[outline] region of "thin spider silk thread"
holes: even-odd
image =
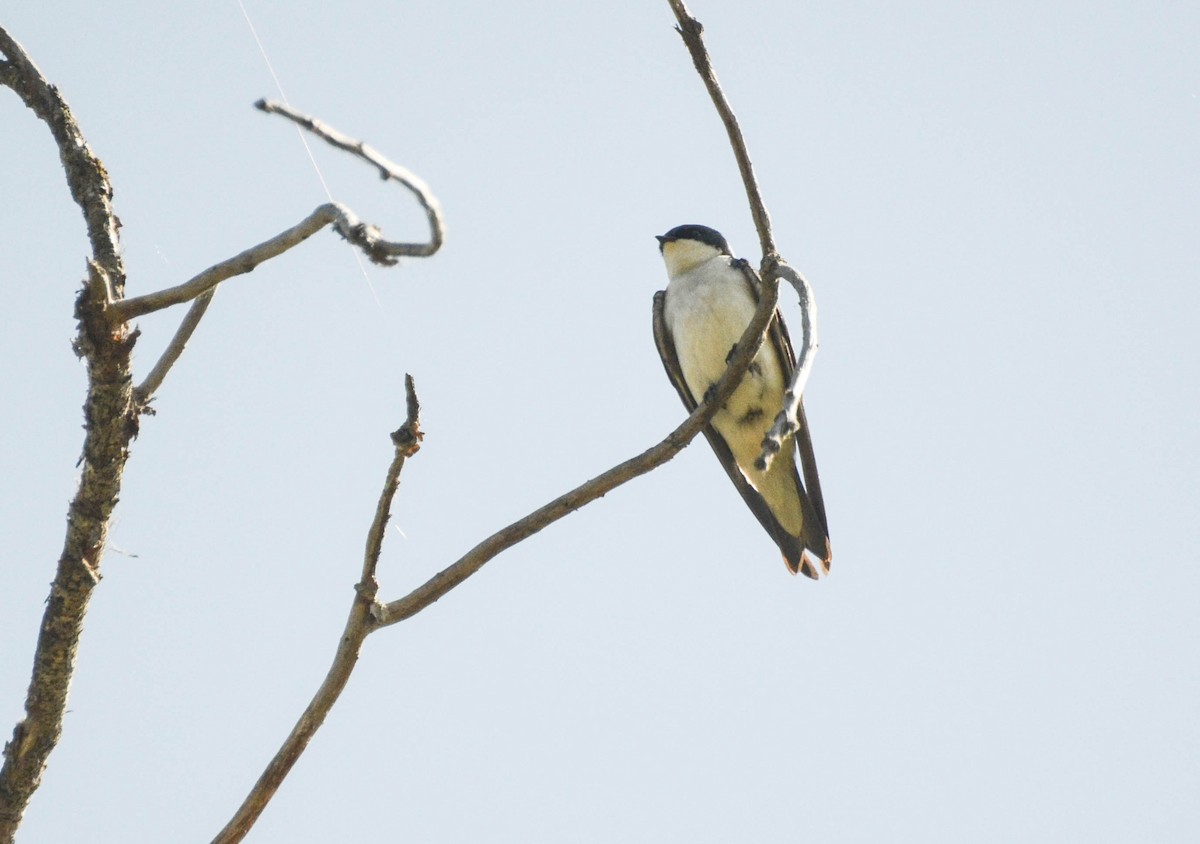
[[[290,104],[270,59],[242,0],[236,0],[240,9],[275,85],[282,102],[290,107]],[[296,131],[330,203],[334,202],[333,196],[324,176],[316,160],[305,133],[301,127],[296,126]],[[384,314],[384,309],[363,263],[362,258],[357,250],[351,249],[362,275],[381,314]]]

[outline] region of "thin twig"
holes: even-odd
[[[183,284],[145,295],[112,302],[107,309],[107,317],[114,323],[126,322],[140,316],[193,300],[211,290],[219,283],[235,276],[251,272],[262,263],[287,251],[307,239],[330,223],[353,224],[358,222],[347,209],[335,203],[327,203],[319,207],[298,224],[267,240],[205,270]]]
[[[795,368],[783,401],[783,406],[763,441],[760,454],[755,463],[757,469],[766,472],[775,456],[783,449],[783,441],[798,429],[803,394],[819,344],[817,332],[817,308],[810,284],[799,272],[784,262],[777,261],[777,275],[793,284],[799,298],[801,318],[801,341],[797,350]]]
[[[702,37],[703,27],[699,21],[692,17],[682,0],[668,0],[678,22],[677,29],[692,58],[695,68],[702,79],[725,127],[741,175],[760,242],[763,258],[777,253],[772,233],[770,219],[759,189],[747,148],[735,115],[721,88]]]
[[[292,730],[232,818],[213,840],[213,844],[231,844],[242,840],[260,816],[325,719],[347,684],[366,637],[378,627],[373,614],[378,586],[375,573],[393,500],[399,484],[399,477],[407,458],[417,451],[422,434],[419,427],[419,406],[412,377],[406,375],[407,418],[402,427],[392,435],[395,450],[368,534],[361,579],[355,588],[355,596],[329,672]]]
[[[340,133],[318,120],[279,103],[261,100],[254,105],[262,111],[280,114],[312,132],[336,147],[349,151],[376,167],[382,178],[399,182],[412,192],[425,210],[431,230],[431,240],[427,243],[399,243],[385,240],[376,226],[360,222],[352,211],[339,203],[332,202],[320,206],[302,221],[286,231],[204,271],[181,285],[141,296],[111,302],[106,313],[111,322],[125,322],[149,313],[196,299],[224,280],[252,271],[260,264],[289,250],[331,223],[343,237],[363,250],[370,260],[381,265],[396,265],[399,256],[427,257],[437,252],[444,242],[444,224],[439,203],[428,186],[415,174],[385,158],[372,148]],[[182,349],[168,349],[174,355],[164,368],[163,375]],[[195,318],[204,314],[202,308]]]
[[[444,240],[444,222],[439,203],[428,186],[416,174],[390,161],[365,143],[346,136],[319,120],[296,110],[285,104],[275,101],[259,100],[254,105],[264,112],[280,114],[334,146],[358,156],[376,167],[382,179],[396,181],[410,190],[416,197],[426,212],[431,234],[430,241],[426,243],[403,243],[381,240],[375,248],[379,256],[430,256],[437,252]]]
[[[208,308],[216,291],[215,286],[194,300],[171,341],[143,382],[135,388],[134,394],[136,404],[143,412],[154,413],[149,408],[149,403],[160,386],[171,368],[182,354],[188,342]]]

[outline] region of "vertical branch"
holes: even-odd
[[[75,304],[78,330],[74,349],[87,363],[88,385],[80,485],[68,513],[66,538],[40,629],[24,714],[4,747],[0,779],[0,844],[10,844],[60,737],[86,609],[100,577],[100,567],[111,516],[117,502],[131,441],[137,435],[139,415],[179,355],[207,309],[215,285],[295,246],[328,224],[377,263],[394,266],[403,255],[428,256],[439,250],[445,235],[439,204],[423,181],[360,142],[353,142],[319,123],[308,128],[371,163],[387,178],[399,182],[416,195],[430,220],[431,240],[427,243],[395,243],[384,240],[376,227],[360,223],[352,212],[334,202],[321,206],[296,226],[175,288],[129,300],[124,297],[125,279],[107,173],[92,151],[57,89],[50,85],[19,44],[0,27],[0,86],[11,88],[49,128],[57,146],[72,196],[83,212],[92,249],[87,281]],[[363,638],[374,626],[375,567],[387,512],[382,501],[377,531],[373,531],[374,555],[370,558],[334,664],[323,686],[240,815],[249,828],[346,684]],[[127,323],[136,316],[190,300],[196,300],[165,353],[138,390],[133,390],[130,357],[138,332]],[[395,434],[397,452],[384,498],[389,505],[404,457],[415,452],[421,437],[416,425],[417,402],[408,378],[410,423]]]
[[[702,37],[703,25],[691,16],[682,0],[668,0],[678,22],[677,29],[692,58],[695,68],[702,79],[725,127],[741,175],[760,242],[761,251],[764,258],[777,252],[773,237],[769,215],[762,199],[753,168],[737,119],[721,88]]]
[[[137,432],[138,418],[133,406],[130,355],[138,333],[124,325],[110,326],[103,314],[111,298],[123,295],[125,276],[118,243],[116,218],[111,204],[112,190],[100,160],[94,155],[57,88],[50,85],[19,44],[0,27],[0,51],[7,59],[2,79],[49,128],[59,151],[71,194],[83,213],[92,250],[88,280],[75,303],[78,328],[74,349],[87,363],[88,391],[84,407],[85,431],[79,486],[69,508],[64,545],[43,615],[23,717],[14,727],[11,739],[5,744],[0,775],[0,844],[11,842],[61,734],[69,689],[75,666],[84,617],[99,576],[110,518],[118,499],[130,442]]]
[[[376,620],[376,569],[393,500],[399,485],[399,477],[407,458],[416,453],[423,435],[419,428],[419,406],[412,377],[406,374],[407,419],[401,428],[391,435],[395,450],[368,534],[361,579],[354,589],[356,593],[330,670],[292,730],[232,818],[213,840],[213,844],[233,844],[242,840],[256,822],[325,719],[347,684],[366,637],[378,627]]]
[[[8,57],[8,68],[3,78],[6,85],[14,90],[39,119],[46,123],[58,147],[72,197],[83,213],[94,259],[107,274],[118,296],[122,295],[125,279],[120,253],[117,220],[111,203],[113,192],[103,165],[90,149],[66,102],[55,87],[50,85],[24,49],[0,26],[0,53]]]

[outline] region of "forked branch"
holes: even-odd
[[[88,279],[76,302],[77,332],[73,345],[87,365],[88,388],[84,411],[87,423],[79,471],[78,487],[68,509],[65,538],[40,625],[23,713],[4,746],[0,778],[0,844],[11,842],[62,733],[64,716],[84,620],[91,596],[101,577],[101,566],[111,514],[119,496],[130,440],[136,435],[138,418],[133,410],[130,356],[137,336],[125,326],[109,326],[101,312],[106,297],[121,294],[125,278],[112,203],[112,189],[101,161],[96,157],[58,89],[50,84],[18,42],[0,27],[0,83],[13,90],[49,129],[57,147],[71,195],[84,215],[89,240]]]
[[[392,265],[400,255],[431,255],[439,249],[445,237],[437,201],[421,181],[363,145],[352,151],[415,192],[429,216],[433,236],[427,244],[394,243],[384,240],[376,227],[360,222],[349,209],[335,203],[323,205],[291,229],[204,272],[181,286],[130,300],[124,299],[125,279],[110,183],[99,159],[93,153],[58,89],[47,81],[22,47],[0,26],[0,85],[12,89],[49,129],[57,146],[70,192],[85,218],[92,253],[87,260],[88,279],[76,301],[78,328],[74,349],[88,364],[88,394],[85,405],[86,428],[78,489],[68,511],[66,538],[42,620],[24,712],[4,746],[0,778],[0,844],[11,842],[60,736],[84,618],[92,592],[98,583],[111,515],[117,501],[132,438],[138,433],[139,415],[181,352],[205,312],[218,284],[284,252],[329,224],[378,263]],[[139,389],[133,390],[130,358],[138,332],[128,324],[135,317],[188,301],[194,302],[169,347]],[[344,137],[317,132],[341,147]],[[359,617],[373,618],[365,608]]]
[[[650,471],[674,457],[710,422],[713,415],[731,396],[762,344],[778,300],[778,283],[763,283],[757,311],[736,345],[736,351],[709,399],[698,406],[687,419],[659,443],[559,497],[485,539],[458,560],[405,597],[377,607],[377,620],[381,626],[393,624],[415,615],[475,573],[498,554],[568,514],[603,496],[624,483]]]
[[[182,284],[144,295],[112,302],[106,309],[107,318],[114,323],[126,322],[144,315],[193,300],[207,293],[227,279],[251,272],[261,264],[288,251],[331,223],[338,224],[342,227],[358,223],[349,210],[335,203],[329,203],[320,206],[301,222],[271,238],[207,269]]]
[[[262,263],[289,250],[330,223],[346,239],[363,250],[370,260],[381,265],[396,265],[399,256],[427,257],[437,253],[444,241],[444,224],[439,203],[427,185],[413,173],[389,161],[363,142],[351,139],[318,120],[281,104],[260,100],[254,105],[265,112],[281,114],[334,146],[352,153],[377,168],[383,179],[397,181],[412,192],[427,213],[432,237],[428,243],[404,243],[384,240],[378,227],[361,222],[351,210],[339,203],[333,202],[320,206],[301,222],[264,242],[209,268],[181,285],[133,298],[112,302],[107,309],[107,317],[114,322],[121,322],[197,298],[229,278],[250,272]]]
[[[261,264],[295,247],[328,225],[377,264],[391,266],[397,263],[400,256],[426,257],[435,254],[444,243],[444,223],[439,202],[427,185],[416,175],[390,161],[362,142],[351,139],[318,120],[281,104],[260,100],[254,105],[265,112],[281,114],[334,146],[352,153],[375,167],[383,179],[396,181],[411,191],[425,210],[432,232],[427,243],[404,243],[385,240],[378,227],[360,221],[352,210],[334,201],[320,206],[296,225],[267,240],[207,269],[180,285],[129,299],[110,296],[105,300],[104,316],[114,324],[124,323],[143,315],[188,302],[193,303],[169,344],[135,394],[139,409],[148,413],[149,402],[184,349],[205,313],[219,284],[233,277],[251,272]]]
[[[678,28],[726,128],[748,196],[764,256],[758,306],[724,372],[707,399],[659,443],[572,490],[490,536],[408,595],[385,604],[377,599],[376,568],[391,507],[405,460],[420,447],[419,408],[411,378],[406,378],[408,413],[405,423],[393,436],[395,451],[368,535],[360,581],[329,673],[292,730],[243,803],[214,841],[223,844],[242,840],[276,792],[346,686],[367,635],[417,614],[473,575],[497,555],[559,519],[671,459],[705,427],[741,381],[764,340],[778,301],[778,283],[785,277],[797,285],[803,312],[803,336],[793,398],[796,406],[816,348],[811,293],[802,278],[778,259],[767,214],[737,121],[719,85],[701,37],[702,28],[679,0],[668,0],[680,24]],[[278,113],[375,166],[384,179],[396,181],[412,191],[426,212],[432,234],[428,243],[386,242],[375,227],[359,222],[349,210],[333,202],[320,207],[294,227],[207,270],[180,286],[128,300],[122,299],[124,277],[119,263],[100,259],[120,255],[115,245],[115,223],[95,217],[111,228],[114,241],[110,252],[98,246],[93,275],[104,282],[88,289],[104,291],[80,307],[93,315],[122,353],[113,363],[124,366],[123,394],[115,397],[124,415],[106,411],[112,419],[136,431],[136,414],[159,386],[203,316],[218,284],[278,256],[329,224],[380,264],[394,264],[399,256],[425,256],[435,254],[445,239],[440,207],[424,182],[362,143],[350,139],[314,119],[277,103],[259,102],[259,109]],[[130,319],[185,302],[193,303],[167,351],[135,392],[129,388],[128,352],[133,340],[124,333]],[[60,562],[77,575],[95,575],[108,516],[106,510],[77,554]],[[0,62],[0,84],[21,83],[25,76],[1,29],[0,49],[10,61]],[[40,772],[39,766],[31,787],[15,805],[18,813],[8,816],[13,831]],[[104,228],[93,229],[93,207],[83,202],[94,244]],[[119,483],[104,490],[114,503]],[[120,449],[127,445],[130,434],[114,441]],[[92,426],[84,456],[91,459]],[[26,722],[21,722],[13,740],[21,740]],[[91,348],[81,331],[84,352]],[[6,819],[0,812],[0,832]],[[787,419],[780,430],[787,436]]]
[[[309,742],[345,686],[367,634],[404,620],[423,610],[470,577],[501,552],[610,491],[672,459],[707,425],[716,411],[731,396],[761,346],[777,303],[777,283],[764,284],[758,308],[738,343],[736,351],[710,397],[660,443],[583,484],[485,539],[460,559],[403,598],[382,605],[376,598],[375,570],[390,505],[404,457],[417,449],[422,435],[416,423],[418,408],[410,377],[406,382],[409,398],[409,422],[392,436],[397,451],[370,531],[362,578],[332,668],[311,702],[234,817],[214,840],[212,844],[232,844],[241,840],[255,822]]]
[[[715,78],[699,35],[700,27],[677,0],[669,0],[680,21],[680,31],[726,125],[750,199],[764,252],[763,271],[757,308],[723,374],[707,398],[685,420],[660,443],[579,486],[483,540],[458,560],[404,597],[385,604],[375,600],[374,581],[371,577],[370,602],[360,600],[352,614],[369,607],[372,625],[361,629],[361,636],[412,617],[460,585],[500,553],[626,482],[663,464],[685,447],[711,420],[714,414],[732,395],[761,346],[777,309],[779,277],[787,277],[795,283],[799,277],[779,260],[772,241],[768,219],[737,122]],[[257,807],[248,821],[252,824],[287,771],[278,767],[278,754],[238,814],[246,812],[248,806]],[[809,320],[811,300],[806,285],[800,289],[803,317],[802,371],[801,386],[811,364],[814,334]],[[231,823],[213,844],[229,844],[239,840],[249,827]],[[307,711],[280,752],[286,757],[288,748],[304,749],[296,740],[297,733],[306,723]],[[348,625],[343,648],[352,628]],[[367,580],[365,571],[359,594]],[[296,760],[289,756],[287,768]]]
[[[393,435],[396,453],[370,532],[362,577],[332,668],[313,699],[234,817],[213,840],[213,844],[232,844],[242,840],[267,805],[346,685],[364,640],[371,632],[407,619],[427,607],[469,578],[499,553],[630,480],[648,472],[671,459],[703,429],[741,381],[764,340],[778,300],[777,282],[764,285],[758,308],[740,340],[723,376],[717,383],[709,400],[701,405],[660,443],[581,485],[482,541],[464,556],[403,598],[382,605],[376,598],[375,565],[403,457],[417,450],[422,435],[415,423],[418,407],[410,378],[406,381],[409,397],[409,422]]]

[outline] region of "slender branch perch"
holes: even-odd
[[[724,125],[743,181],[751,211],[760,240],[760,247],[764,258],[777,253],[771,228],[770,218],[760,193],[753,167],[739,124],[719,83],[709,55],[702,38],[703,25],[690,14],[682,0],[668,0],[678,22],[676,29],[680,35],[692,58],[694,66],[704,83]]]
[[[778,301],[778,283],[773,281],[763,283],[756,313],[737,343],[737,349],[709,400],[700,404],[686,420],[658,444],[561,496],[482,541],[461,558],[405,597],[377,607],[377,618],[381,626],[393,624],[415,615],[471,576],[502,551],[632,479],[650,471],[674,457],[710,422],[713,415],[731,396],[761,346]]]
[[[802,276],[779,257],[774,241],[769,216],[761,195],[740,127],[718,80],[702,36],[703,25],[691,16],[682,0],[668,0],[678,22],[677,29],[693,60],[694,66],[704,82],[716,109],[726,129],[744,185],[763,254],[761,272],[764,279],[788,278],[797,291],[801,312],[801,343],[792,379],[784,398],[783,406],[763,441],[762,450],[755,464],[761,470],[765,470],[782,447],[784,438],[797,430],[802,409],[802,394],[809,375],[817,348],[816,307],[810,285]]]
[[[70,193],[83,212],[92,249],[86,283],[75,304],[79,328],[74,347],[88,365],[85,438],[79,488],[69,510],[64,547],[42,621],[23,718],[4,747],[0,779],[0,844],[10,844],[59,739],[84,616],[92,591],[100,580],[100,567],[111,514],[118,498],[130,441],[137,433],[139,416],[183,350],[205,312],[218,284],[294,247],[328,224],[379,264],[394,265],[400,255],[432,256],[445,241],[439,204],[423,182],[361,143],[354,143],[307,117],[310,128],[332,143],[352,151],[413,192],[427,213],[433,236],[428,244],[408,244],[385,241],[376,227],[360,222],[350,210],[336,203],[324,204],[293,228],[211,268],[178,287],[127,300],[111,188],[102,164],[92,152],[57,88],[51,86],[19,44],[0,27],[0,85],[11,88],[49,128],[59,151]],[[281,754],[293,753],[291,761],[277,759],[276,776],[281,780],[344,685],[357,654],[359,629],[368,630],[375,623],[370,609],[374,598],[374,564],[383,535],[379,528],[369,574],[364,575],[337,660],[319,694]],[[193,304],[165,352],[135,394],[129,358],[138,334],[128,323],[138,316],[192,300]],[[397,455],[385,494],[389,500],[404,457],[416,451],[421,436],[416,424],[416,398],[408,379],[410,424],[397,432]]]
[[[819,345],[816,326],[817,308],[810,284],[800,273],[780,260],[777,264],[777,274],[791,283],[798,294],[801,314],[801,342],[796,352],[797,358],[792,378],[784,397],[783,406],[763,441],[762,450],[754,465],[761,471],[766,471],[774,458],[782,449],[784,439],[797,431],[802,407],[802,395]]]
[[[422,181],[369,147],[281,104],[259,101],[259,109],[280,114],[375,166],[385,180],[396,180],[414,194],[426,212],[432,234],[428,244],[393,243],[383,239],[377,228],[359,222],[348,209],[335,203],[323,205],[291,229],[209,269],[177,287],[126,300],[108,182],[62,101],[0,28],[0,83],[13,87],[54,131],[74,195],[84,211],[93,245],[92,282],[80,296],[78,349],[89,363],[88,432],[84,450],[84,476],[69,518],[67,543],[46,614],[24,719],[5,748],[0,784],[0,844],[10,842],[58,736],[74,652],[86,599],[99,577],[100,556],[130,439],[136,434],[138,414],[162,382],[201,320],[218,284],[284,252],[329,224],[380,264],[395,264],[398,257],[434,255],[444,241],[441,207]],[[724,372],[708,398],[658,444],[581,485],[490,536],[408,595],[385,604],[379,601],[376,571],[391,507],[405,461],[420,448],[419,407],[411,377],[406,377],[407,419],[392,437],[395,450],[368,534],[361,576],[329,673],[280,748],[231,820],[213,841],[219,844],[241,841],[268,804],[346,686],[368,634],[411,617],[471,577],[499,553],[608,492],[670,460],[704,428],[742,380],[765,338],[777,307],[779,279],[787,277],[797,288],[803,313],[803,343],[788,403],[792,419],[775,422],[786,437],[816,348],[815,309],[807,282],[778,258],[767,214],[738,124],[720,88],[701,37],[702,29],[680,0],[669,0],[681,35],[725,125],[747,193],[764,254],[758,306]],[[194,302],[165,353],[136,392],[132,388],[128,357],[137,334],[126,327],[136,317],[188,301]],[[39,700],[46,679],[57,671],[50,688],[59,697],[45,705]],[[55,657],[67,665],[65,672],[45,661]],[[85,165],[92,169],[79,176],[74,168]]]
[[[363,642],[376,627],[372,611],[377,590],[376,571],[392,503],[399,484],[399,477],[407,458],[417,452],[422,435],[419,426],[419,406],[412,377],[406,374],[407,417],[401,428],[391,435],[395,450],[368,534],[361,579],[357,585],[348,618],[329,672],[288,736],[233,817],[213,840],[213,844],[230,844],[243,840],[305,749],[346,686],[357,661]]]

